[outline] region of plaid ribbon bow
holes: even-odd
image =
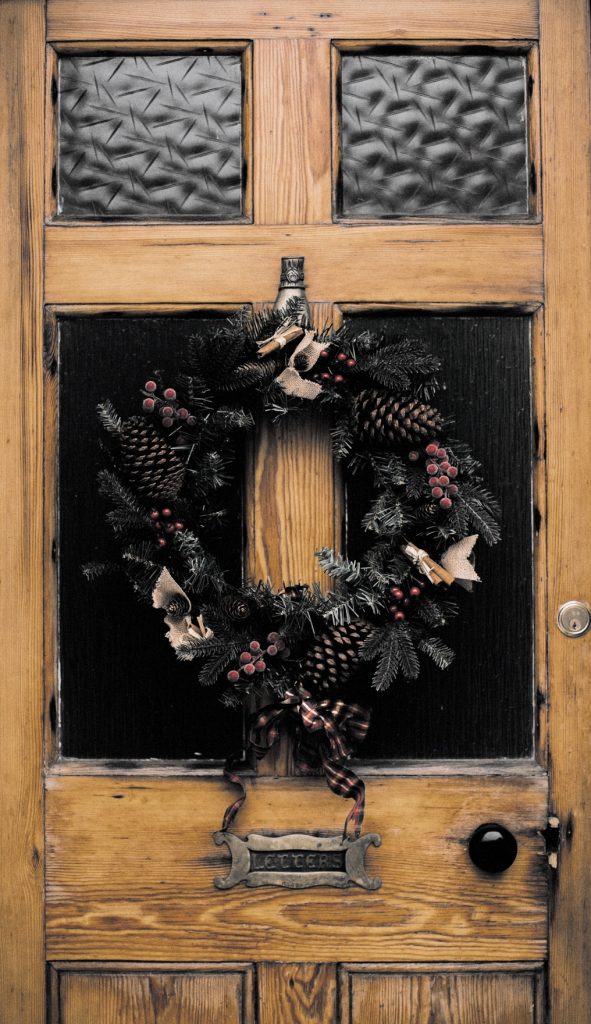
[[[364,815],[365,783],[344,762],[352,753],[356,745],[364,739],[369,727],[370,711],[356,704],[348,704],[341,700],[333,701],[327,700],[317,701],[304,689],[288,690],[280,703],[268,705],[252,717],[250,740],[258,760],[264,757],[280,736],[282,723],[291,720],[296,726],[296,767],[302,775],[316,775],[324,771],[329,788],[337,794],[355,801],[345,820],[343,837],[347,838],[350,825],[356,838],[360,835]],[[224,769],[225,777],[240,788],[242,794],[226,809],[221,830],[226,831],[232,824],[246,797],[243,782],[234,769],[235,759],[229,759]]]

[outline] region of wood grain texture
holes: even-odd
[[[537,37],[537,0],[498,0],[493,7],[484,0],[367,0],[362,3],[350,0],[327,3],[322,0],[303,0],[294,7],[281,0],[268,0],[263,5],[255,0],[232,0],[222,6],[210,0],[168,0],[165,5],[158,0],[48,0],[48,36],[50,40],[87,39],[196,39],[196,31],[206,38],[229,38],[334,37],[459,39],[516,38],[528,39]]]
[[[330,589],[330,582],[321,569],[314,553],[324,546],[340,546],[335,513],[335,473],[330,436],[330,416],[312,410],[285,422],[263,418],[257,426],[247,472],[249,501],[246,512],[247,530],[246,566],[248,575],[255,581],[269,580],[278,588],[290,584],[318,582],[326,589]],[[332,306],[328,303],[313,303],[310,311],[313,324],[319,330],[332,321]]]
[[[256,96],[254,133],[255,219],[257,224],[313,224],[331,221],[331,160],[329,143],[331,119],[330,72],[330,41],[311,39],[274,39],[258,41],[254,51],[254,91]]]
[[[279,227],[252,225],[207,227],[203,226],[48,227],[46,231],[46,301],[50,303],[235,302],[268,301],[277,293],[277,271],[281,257],[292,252],[305,256],[309,301],[371,302],[523,303],[542,299],[542,231],[540,225],[485,226],[415,225],[404,224],[354,228],[341,225]]]
[[[562,636],[554,623],[557,609],[565,600],[590,598],[591,558],[589,545],[580,541],[591,534],[591,469],[583,439],[589,439],[589,412],[591,396],[591,303],[588,283],[591,279],[591,192],[589,148],[590,99],[589,84],[591,74],[589,9],[585,0],[542,0],[541,11],[542,134],[545,164],[543,201],[545,222],[546,335],[548,436],[549,610],[550,747],[552,770],[552,809],[560,819],[562,843],[551,925],[550,994],[554,1022],[591,1020],[591,919],[588,895],[591,889],[589,792],[591,785],[589,738],[591,730],[591,633],[578,640]]]
[[[15,399],[0,403],[0,433],[2,449],[1,482],[3,494],[10,496],[10,531],[2,548],[0,571],[0,634],[3,657],[3,681],[0,690],[0,776],[2,780],[0,850],[2,885],[0,915],[0,1019],[11,1024],[41,1024],[44,1010],[42,773],[42,568],[41,423],[43,162],[44,12],[42,0],[8,0],[0,5],[0,108],[6,113],[0,120],[0,247],[3,267],[0,277],[0,320],[2,327],[0,374]]]
[[[372,779],[366,816],[367,830],[381,833],[383,846],[367,854],[368,871],[383,878],[380,891],[349,890],[335,898],[334,890],[293,891],[278,889],[214,891],[213,877],[227,872],[228,858],[212,843],[212,834],[233,794],[221,779],[143,779],[51,776],[47,784],[47,898],[49,958],[186,960],[225,960],[238,958],[330,963],[355,957],[375,962],[441,960],[538,960],[546,951],[546,861],[543,839],[538,833],[546,821],[546,782],[544,778],[426,778]],[[330,792],[323,780],[247,780],[248,798],[240,816],[240,835],[266,828],[288,832],[318,828],[340,831],[348,804]],[[514,832],[520,845],[516,862],[503,876],[485,876],[471,865],[465,842],[480,823],[499,820]]]
[[[541,971],[519,973],[508,965],[498,970],[483,970],[476,967],[470,972],[465,972],[462,965],[436,967],[415,973],[411,968],[403,974],[396,964],[387,970],[361,964],[361,971],[356,965],[342,968],[340,974],[341,1018],[339,1024],[544,1024],[542,1013],[543,979]]]
[[[253,1024],[253,973],[251,965],[201,965],[172,968],[167,964],[163,971],[158,967],[140,969],[128,964],[90,965],[72,966],[51,965],[51,1013],[48,1024],[131,1024],[224,1024]]]
[[[337,1024],[336,1011],[336,968],[334,964],[261,963],[258,969],[258,1024],[277,1024],[282,1021],[291,1024]]]

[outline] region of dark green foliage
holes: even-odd
[[[368,388],[385,390],[394,401],[415,399],[428,404],[440,387],[440,361],[414,339],[325,327],[320,336],[323,345],[356,361],[340,384],[321,380],[322,390],[316,402],[332,414],[332,449],[350,476],[362,470],[369,476],[371,492],[363,522],[368,544],[362,559],[356,561],[325,547],[316,554],[322,569],[334,582],[334,590],[325,594],[316,586],[302,586],[278,592],[266,584],[247,581],[239,588],[229,583],[224,569],[209,552],[210,537],[225,517],[224,501],[228,486],[236,486],[236,457],[242,439],[262,414],[275,418],[308,410],[311,403],[289,396],[276,382],[293,349],[289,347],[258,360],[258,346],[289,320],[295,322],[302,313],[297,302],[281,315],[266,311],[254,315],[247,307],[228,319],[209,322],[192,342],[175,384],[179,403],[191,415],[166,430],[156,412],[145,414],[145,423],[163,439],[184,467],[184,483],[172,505],[172,519],[182,521],[182,528],[166,536],[166,544],[159,548],[152,503],[142,496],[141,484],[122,470],[119,441],[124,424],[109,400],[97,410],[106,434],[105,448],[108,467],[99,473],[99,490],[108,505],[106,518],[121,546],[121,565],[96,562],[83,567],[89,580],[118,568],[126,574],[140,598],[150,603],[154,584],[165,565],[189,597],[193,616],[200,614],[214,635],[207,640],[189,635],[177,654],[180,660],[198,662],[197,679],[202,686],[221,685],[225,703],[234,704],[266,688],[279,695],[299,681],[303,654],[328,626],[341,627],[361,621],[374,627],[361,649],[362,660],[374,663],[373,687],[381,692],[398,679],[414,680],[419,676],[420,656],[430,657],[441,670],[450,664],[454,654],[436,634],[457,611],[446,587],[427,585],[402,622],[393,620],[391,588],[417,584],[417,570],[401,552],[409,539],[437,559],[449,544],[474,532],[491,545],[499,539],[499,508],[482,483],[479,464],[464,443],[438,435],[438,443],[446,447],[450,463],[458,467],[458,492],[450,509],[442,509],[428,486],[422,442],[417,461],[409,460],[409,444],[393,443],[390,449],[372,447],[354,428],[355,397]],[[270,632],[278,633],[288,653],[267,658],[267,668],[261,676],[241,676],[235,690],[226,685],[226,674],[253,638],[265,649]],[[302,375],[314,378],[314,367]]]

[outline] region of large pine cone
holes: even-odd
[[[185,467],[176,454],[150,424],[139,416],[134,416],[123,423],[120,437],[122,464],[131,487],[141,498],[156,501],[172,501],[178,494],[185,478]]]
[[[360,665],[360,648],[373,629],[371,624],[363,620],[357,620],[350,623],[332,627],[317,637],[304,657],[302,684],[313,693],[333,696],[342,695],[352,681],[355,674]]]
[[[355,401],[354,414],[357,430],[372,442],[393,443],[399,442],[416,443],[433,438],[440,430],[443,420],[440,412],[435,408],[414,398],[404,398],[396,399],[385,393],[370,388],[360,392]]]

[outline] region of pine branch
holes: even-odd
[[[367,513],[363,516],[362,525],[365,530],[371,531],[379,535],[400,533],[408,521],[404,507],[401,502],[387,491],[373,501]]]
[[[411,631],[406,623],[400,623],[397,628],[399,643],[400,668],[403,675],[407,680],[413,680],[419,677],[420,671],[420,664],[418,655],[413,640]]]
[[[111,401],[107,400],[97,405],[97,414],[101,423],[105,430],[114,435],[120,434],[122,426],[122,419],[117,413]]]
[[[348,583],[354,583],[360,580],[362,573],[362,567],[360,562],[354,560],[350,560],[341,555],[336,555],[332,549],[328,548],[323,548],[318,551],[315,554],[324,572],[332,578]]]
[[[202,667],[199,672],[198,679],[200,684],[207,687],[214,685],[218,682],[221,674],[234,659],[238,657],[241,649],[240,644],[232,644],[228,643],[225,650],[218,656],[207,661]]]
[[[116,508],[122,512],[129,512],[141,515],[143,510],[141,504],[130,489],[124,485],[116,475],[108,470],[101,470],[98,475],[99,489],[99,493],[110,501]]]
[[[141,514],[134,511],[123,509],[116,509],[118,510],[108,512],[105,517],[106,521],[111,527],[116,536],[124,536],[136,532],[145,531],[147,524],[145,514]]]
[[[418,641],[417,645],[419,650],[429,656],[440,669],[447,669],[455,657],[455,652],[438,638],[434,637],[427,637]]]
[[[459,508],[464,510],[472,527],[480,534],[487,544],[493,545],[500,540],[500,528],[488,503],[468,493],[465,487],[457,497],[457,503]]]
[[[372,680],[372,687],[379,692],[387,690],[398,674],[401,666],[401,658],[399,630],[395,625],[389,625],[383,628],[380,648],[378,655],[378,661]]]
[[[354,438],[350,422],[350,416],[346,415],[338,419],[330,432],[333,452],[336,459],[340,460],[346,458],[350,453],[354,442]]]
[[[82,565],[81,570],[83,574],[88,581],[92,582],[106,575],[110,575],[119,571],[119,566],[111,562],[90,562]]]

